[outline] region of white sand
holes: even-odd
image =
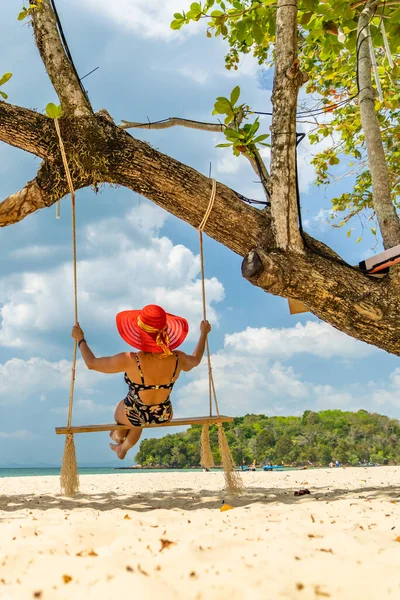
[[[218,473],[130,473],[81,477],[81,495],[73,500],[59,495],[58,479],[54,477],[0,478],[0,598],[13,600],[35,598],[65,600],[118,599],[269,600],[281,599],[316,600],[327,598],[346,600],[400,600],[400,537],[400,468],[372,468],[319,470],[284,473],[244,473],[245,495],[233,501],[234,509],[221,513],[223,476]],[[298,498],[292,492],[298,487],[307,487],[313,494]]]

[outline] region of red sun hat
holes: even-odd
[[[141,310],[129,310],[118,313],[116,317],[116,322],[118,331],[122,338],[130,345],[144,352],[163,353],[166,357],[173,350],[182,344],[186,337],[189,329],[186,319],[165,312],[163,308],[157,305],[147,305]]]

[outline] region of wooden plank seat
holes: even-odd
[[[233,422],[234,418],[229,416],[221,415],[219,416],[187,417],[183,418],[176,418],[164,423],[146,425],[142,428],[147,428],[168,427],[193,425],[216,424],[226,422]],[[68,434],[111,431],[112,430],[124,430],[128,429],[128,425],[122,425],[115,423],[110,424],[88,425],[65,427],[55,427],[56,434]]]

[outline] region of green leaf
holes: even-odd
[[[231,147],[233,145],[230,143],[224,143],[216,145],[217,148]]]
[[[170,28],[174,30],[179,30],[182,26],[184,24],[184,20],[173,20],[170,24]]]
[[[174,13],[174,18],[177,20],[182,20],[184,19],[182,14],[178,13]]]
[[[376,236],[376,228],[372,227],[371,226],[371,231],[374,236]]]
[[[237,26],[237,38],[239,42],[243,42],[245,39],[247,35],[247,26],[246,22],[242,21],[240,21]]]
[[[254,122],[251,127],[251,132],[253,135],[258,131],[260,124],[258,118],[254,121]]]
[[[8,96],[5,92],[1,91],[0,92],[0,96],[4,97],[2,98],[6,100],[8,97]]]
[[[268,138],[269,138],[269,134],[264,134],[259,136],[253,140],[253,143],[259,143],[263,141]]]
[[[20,21],[24,20],[28,13],[27,9],[26,8],[22,8],[24,9],[19,13],[18,18],[19,22]]]
[[[0,78],[0,86],[6,83],[12,77],[12,73],[8,73],[10,72],[6,73]]]
[[[214,109],[213,114],[225,114],[231,111],[231,106],[229,101],[225,98],[219,97],[215,103],[214,105]]]
[[[234,106],[238,100],[240,95],[240,88],[241,87],[237,86],[232,90],[230,97],[230,102],[232,106]]]
[[[230,128],[226,128],[224,131],[226,137],[229,139],[231,138],[237,140],[237,139],[241,139],[241,134],[237,131],[234,129]]]
[[[253,28],[253,33],[254,41],[257,43],[261,43],[263,39],[264,35],[264,34],[260,26],[256,23]]]
[[[362,241],[362,237],[361,236],[356,239],[356,243],[360,243]]]
[[[49,117],[53,119],[55,119],[61,117],[62,113],[62,111],[61,106],[58,106],[53,103],[49,103],[46,107],[46,112]]]
[[[348,239],[351,235],[351,230],[348,230],[347,233],[347,234]]]

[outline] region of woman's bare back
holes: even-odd
[[[168,384],[178,379],[181,371],[179,356],[184,353],[179,352],[175,352],[171,355],[162,359],[156,354],[140,352],[136,353],[132,352],[130,357],[129,366],[126,371],[128,378],[133,382],[141,384],[142,380],[135,356],[135,353],[138,357],[145,385],[159,385]],[[146,390],[140,392],[140,400],[147,405],[152,405],[164,402],[170,394],[170,390],[165,389],[159,390]],[[178,363],[175,375],[174,374],[177,359],[178,355]]]

